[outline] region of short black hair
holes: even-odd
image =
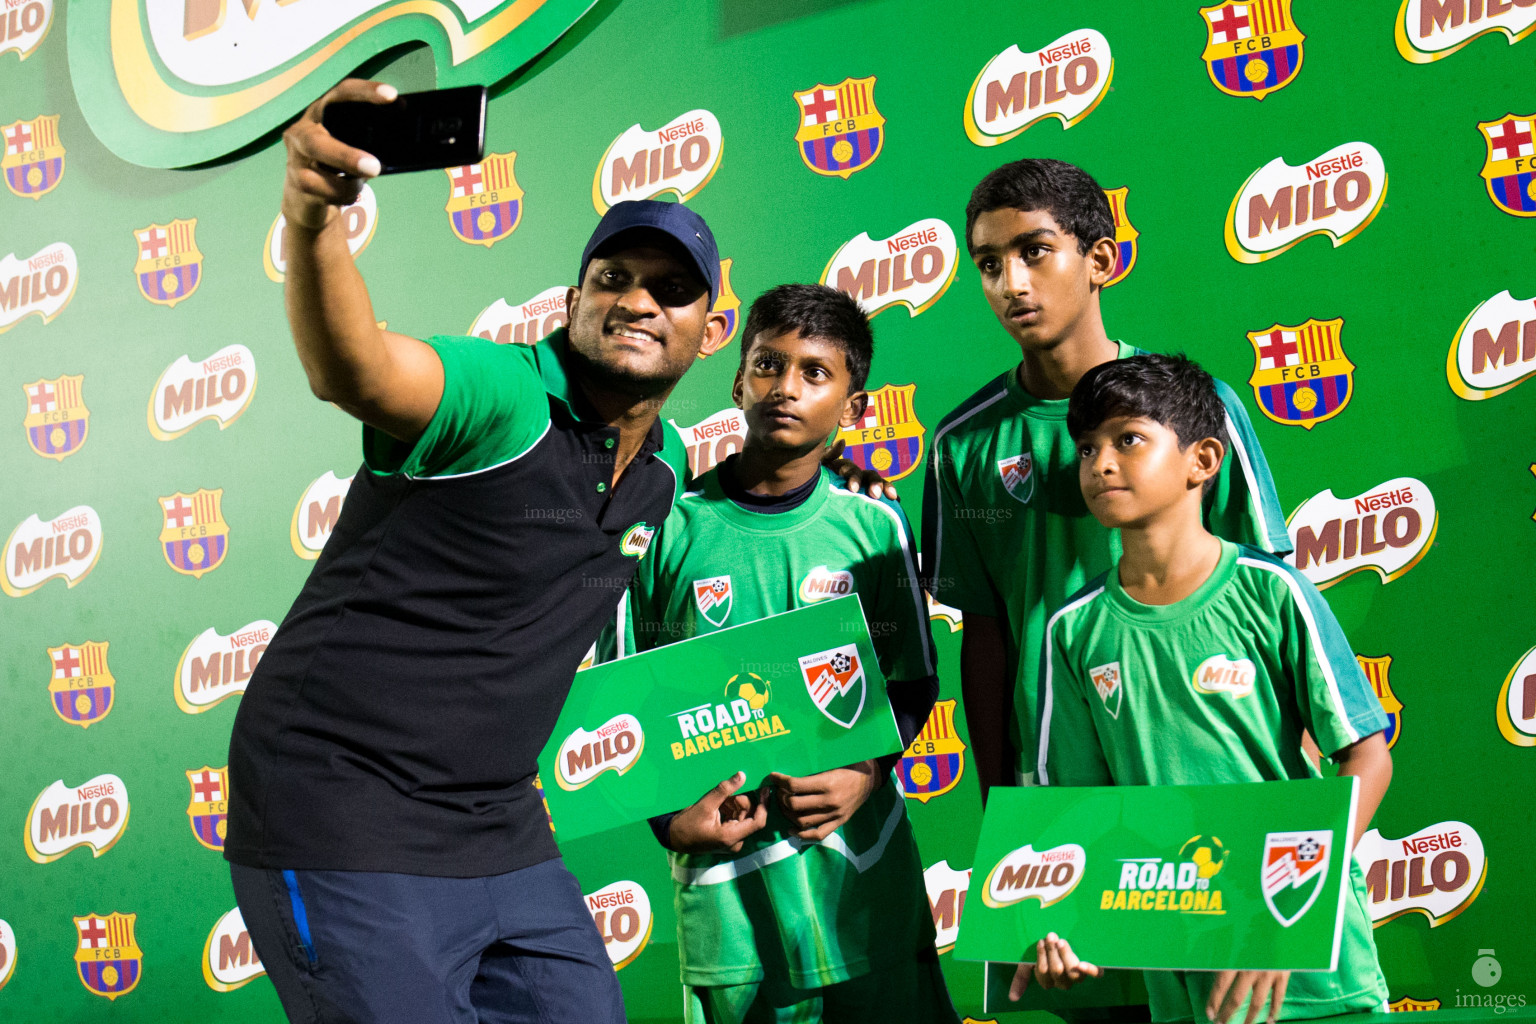
[[[1175,431],[1181,450],[1204,438],[1215,438],[1227,449],[1226,412],[1212,376],[1197,363],[1182,355],[1145,354],[1099,364],[1084,374],[1070,394],[1066,427],[1075,441],[1113,416],[1139,416],[1151,419]]]
[[[850,377],[849,393],[864,390],[872,361],[873,337],[869,318],[860,305],[846,292],[820,284],[784,284],[772,288],[757,298],[750,308],[744,329],[740,364],[744,369],[751,343],[759,334],[798,331],[802,337],[823,339],[832,343],[843,352]]]
[[[972,232],[976,219],[982,214],[1004,208],[1047,212],[1065,231],[1077,239],[1079,254],[1086,254],[1100,238],[1115,238],[1114,219],[1108,200],[1098,182],[1079,166],[1053,159],[1022,159],[1001,166],[984,177],[974,189],[966,208],[966,243],[968,251],[972,251]]]

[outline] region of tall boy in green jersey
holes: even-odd
[[[1391,779],[1391,761],[1383,735],[1387,719],[1326,602],[1303,575],[1271,555],[1212,536],[1201,524],[1201,493],[1217,475],[1226,448],[1221,404],[1210,375],[1183,357],[1143,356],[1095,367],[1072,392],[1066,425],[1078,445],[1081,491],[1097,521],[1120,532],[1123,551],[1115,566],[1083,588],[1050,617],[1042,660],[1039,779],[1049,785],[1181,785],[1319,778],[1320,772],[1302,748],[1304,730],[1345,774],[1360,779],[1351,847],[1365,831]],[[1318,1017],[1383,1007],[1387,991],[1376,957],[1362,871],[1349,857],[1351,890],[1347,895],[1337,972],[1145,972],[1154,1021],[1255,1019],[1269,1002],[1268,1020]],[[1037,974],[1045,984],[1069,984],[1098,970],[1075,960],[1068,944],[1051,935],[1036,947]]]
[[[819,464],[828,436],[862,417],[873,341],[866,316],[850,296],[823,286],[785,285],[760,296],[749,312],[734,397],[748,425],[744,449],[701,477],[670,514],[633,583],[633,630],[641,649],[758,619],[853,591],[860,596],[904,745],[919,732],[938,694],[930,638],[909,529],[898,505],[846,491]],[[739,792],[748,780],[738,772],[684,811],[651,822],[671,859],[688,1021],[712,1024],[754,1022],[957,1021],[939,970],[920,860],[892,770],[897,754],[799,779],[773,773],[753,796]],[[799,682],[766,672],[739,695],[772,701],[775,689]]]
[[[988,304],[1023,353],[1019,364],[990,381],[940,422],[927,468],[923,512],[923,569],[932,596],[964,612],[961,660],[962,698],[982,795],[991,786],[1033,782],[1038,664],[1046,614],[1087,581],[1110,566],[1119,552],[1118,539],[1090,516],[1077,487],[1075,449],[1065,429],[1066,400],[1077,380],[1091,367],[1139,351],[1107,336],[1100,310],[1102,290],[1116,266],[1113,218],[1102,189],[1084,170],[1058,160],[1020,160],[992,171],[976,187],[966,208],[966,240]],[[1234,456],[1224,463],[1206,502],[1207,523],[1215,534],[1274,553],[1291,548],[1269,471],[1242,405],[1231,389],[1219,384]]]

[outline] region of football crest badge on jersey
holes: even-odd
[[[30,448],[40,456],[60,461],[81,449],[87,437],[90,413],[82,398],[83,375],[65,375],[54,379],[40,379],[22,386],[26,397],[26,412],[23,422]]]
[[[851,427],[839,429],[837,437],[845,442],[844,456],[866,470],[871,470],[892,481],[902,479],[916,470],[923,456],[925,429],[916,416],[914,405],[916,384],[902,385],[887,384],[869,393],[864,416]]]
[[[86,728],[106,717],[113,707],[116,682],[109,669],[107,661],[109,642],[88,641],[77,645],[67,644],[47,649],[52,670],[48,689],[55,712],[65,722]]]
[[[1202,56],[1212,82],[1223,93],[1234,96],[1250,96],[1258,100],[1288,85],[1300,71],[1304,55],[1303,44],[1305,37],[1296,26],[1291,13],[1291,0],[1226,0],[1222,3],[1201,8],[1207,31],[1207,42]]]
[[[1343,317],[1325,321],[1310,319],[1297,326],[1275,324],[1263,330],[1246,334],[1255,352],[1255,368],[1250,380],[1259,407],[1266,417],[1279,424],[1303,426],[1307,430],[1341,413],[1352,396],[1354,364],[1345,356],[1341,340]]]
[[[163,526],[160,536],[163,554],[168,564],[179,573],[197,578],[221,565],[227,553],[229,527],[222,517],[221,506],[223,488],[213,489],[200,489],[192,493],[177,492],[159,499],[163,515]]]
[[[1116,661],[1090,669],[1090,680],[1110,717],[1117,718],[1122,705],[1124,688],[1120,663]]]
[[[1401,716],[1404,706],[1392,690],[1389,679],[1389,672],[1393,659],[1391,655],[1376,657],[1356,655],[1357,660],[1387,716],[1388,724],[1384,737],[1389,750],[1394,746],[1401,734]]]
[[[838,176],[844,179],[872,164],[883,149],[885,119],[874,104],[875,76],[861,79],[849,77],[836,86],[818,85],[811,89],[793,93],[801,117],[795,137],[802,159],[808,168],[821,175]]]
[[[220,852],[224,849],[229,793],[227,767],[215,768],[206,765],[199,769],[185,771],[191,792],[187,810],[192,832],[198,843],[208,849]]]
[[[855,645],[850,644],[798,658],[803,682],[814,704],[828,719],[845,728],[852,728],[862,712],[867,687],[861,657]]]
[[[692,585],[696,607],[703,618],[716,627],[723,626],[730,614],[733,597],[731,578],[729,574],[692,581]]]
[[[1110,287],[1125,279],[1133,269],[1137,257],[1139,232],[1131,223],[1125,210],[1129,187],[1104,190],[1112,213],[1117,251],[1116,263],[1110,278],[1106,281],[1104,287]]]
[[[133,232],[139,255],[134,270],[141,295],[153,303],[171,307],[190,297],[200,284],[203,256],[195,241],[196,218],[172,220],[169,224],[154,223]]]
[[[1311,907],[1323,889],[1333,839],[1331,829],[1308,832],[1270,833],[1266,835],[1261,861],[1261,888],[1264,900],[1274,918],[1287,929],[1301,919]]]
[[[906,750],[897,767],[897,775],[904,796],[925,803],[954,789],[963,774],[965,745],[956,732],[954,718],[957,700],[937,700],[925,726]]]
[[[1536,217],[1536,144],[1533,140],[1533,128],[1536,124],[1536,112],[1522,115],[1510,114],[1491,122],[1479,122],[1478,128],[1486,145],[1485,161],[1479,173],[1484,178],[1489,196],[1499,210],[1518,217]]]
[[[131,991],[140,980],[143,954],[134,937],[136,914],[111,913],[107,915],[90,915],[74,918],[78,940],[74,957],[80,979],[85,988],[93,994],[113,1000]]]
[[[489,154],[479,163],[444,169],[450,181],[450,194],[445,208],[453,233],[463,242],[490,247],[513,232],[521,220],[524,193],[514,175],[515,152]]]
[[[1035,488],[1032,453],[1027,452],[1022,454],[1002,459],[997,462],[997,468],[1004,488],[1010,497],[1023,504],[1028,504],[1033,496]]]
[[[44,115],[29,121],[19,120],[0,128],[4,141],[4,151],[0,161],[7,188],[17,196],[37,200],[58,186],[65,169],[66,149],[59,141],[58,128],[59,115]]]

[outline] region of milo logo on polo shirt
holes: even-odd
[[[647,551],[654,537],[657,528],[643,522],[632,525],[621,538],[620,545],[621,554],[638,559],[643,557]]]
[[[1247,697],[1253,692],[1256,675],[1255,665],[1249,658],[1231,659],[1222,653],[1206,658],[1195,670],[1192,677],[1192,682],[1197,692],[1204,694],[1227,694],[1235,698]]]
[[[825,565],[820,565],[813,568],[802,580],[798,589],[800,600],[808,604],[852,594],[855,588],[852,572],[845,570],[831,570]]]

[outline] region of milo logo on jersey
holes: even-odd
[[[846,728],[852,728],[861,714],[865,700],[867,682],[860,655],[856,645],[850,644],[798,658],[801,676],[807,691],[816,707],[831,721]]]
[[[1124,687],[1121,664],[1117,661],[1090,668],[1090,680],[1105,709],[1112,718],[1117,718],[1123,702]]]
[[[654,922],[651,902],[645,890],[636,882],[625,880],[610,884],[583,897],[615,970],[621,970],[638,957],[648,943]]]
[[[688,456],[690,475],[695,479],[712,469],[730,455],[742,450],[747,430],[745,418],[742,410],[732,407],[720,411],[689,427],[681,427],[675,421],[670,421],[682,437]]]
[[[54,0],[7,0],[6,6],[0,10],[0,55],[9,52],[17,52],[19,60],[24,60],[40,46],[51,28]]]
[[[202,959],[202,971],[205,982],[215,992],[232,992],[266,973],[263,965],[256,953],[238,905],[221,916],[210,931],[205,942]]]
[[[1533,143],[1533,127],[1536,123],[1536,112],[1522,115],[1510,114],[1496,120],[1477,124],[1487,147],[1486,159],[1480,173],[1485,180],[1490,198],[1500,210],[1518,217],[1536,217],[1536,147]]]
[[[1459,821],[1443,821],[1420,830],[1402,839],[1388,840],[1374,827],[1361,837],[1354,854],[1365,874],[1371,920],[1376,927],[1409,913],[1421,913],[1433,929],[1462,913],[1480,895],[1487,877],[1488,861],[1480,835],[1471,826]]]
[[[847,570],[832,570],[824,565],[817,565],[801,581],[798,588],[798,595],[801,602],[809,604],[855,593],[855,584],[853,574]]]
[[[76,787],[68,786],[60,779],[46,787],[35,800],[28,814],[24,843],[28,857],[40,865],[57,860],[77,847],[90,847],[94,857],[99,857],[114,846],[125,832],[130,810],[129,800],[125,785],[117,775],[108,773],[99,775]]]
[[[1315,233],[1330,237],[1335,248],[1349,242],[1368,226],[1384,205],[1388,178],[1380,153],[1368,143],[1355,141],[1336,146],[1303,166],[1293,167],[1278,156],[1249,176],[1233,199],[1226,218],[1225,237],[1228,253],[1241,263],[1255,264],[1274,258]]]
[[[1446,374],[1451,388],[1459,397],[1471,401],[1485,400],[1503,394],[1536,374],[1536,297],[1518,300],[1506,289],[1479,304],[1458,328],[1447,357]]]
[[[935,930],[935,946],[939,955],[949,951],[955,946],[972,872],[970,869],[958,870],[951,868],[946,859],[925,868],[923,876]]]
[[[200,283],[203,255],[197,247],[195,239],[196,218],[174,220],[168,224],[153,223],[134,232],[139,254],[134,270],[141,295],[153,303],[172,307],[191,296]]]
[[[871,76],[863,79],[846,78],[836,86],[818,85],[811,89],[793,93],[801,117],[795,137],[801,158],[807,167],[819,174],[846,178],[872,164],[883,148],[885,119],[876,108],[873,95],[876,78]]]
[[[1225,915],[1222,890],[1212,883],[1224,866],[1228,851],[1218,837],[1197,835],[1184,842],[1175,858],[1143,857],[1120,858],[1117,888],[1103,890],[1100,899],[1100,910],[1166,911],[1207,916]]]
[[[178,707],[187,714],[203,713],[232,697],[242,694],[277,629],[276,624],[268,620],[256,620],[226,636],[209,627],[196,637],[183,652],[176,669],[174,695]]]
[[[1504,680],[1497,699],[1496,717],[1501,735],[1511,744],[1522,747],[1536,747],[1536,647],[1532,647],[1514,666]]]
[[[716,115],[705,109],[695,109],[681,115],[657,129],[644,129],[637,122],[612,142],[599,162],[592,184],[592,200],[598,213],[603,214],[615,203],[626,200],[651,199],[670,192],[684,203],[700,192],[719,168],[723,149],[723,133]]]
[[[877,471],[888,480],[898,480],[914,472],[923,457],[925,429],[916,417],[914,409],[915,384],[902,386],[887,384],[869,393],[865,414],[854,426],[839,429],[837,437],[845,442],[844,455],[864,469]]]
[[[376,194],[369,184],[364,183],[358,198],[354,203],[339,210],[350,253],[354,258],[367,248],[377,227],[379,214]],[[286,271],[286,219],[280,213],[269,229],[263,246],[263,264],[266,275],[276,283],[283,283]]]
[[[23,422],[29,447],[37,455],[59,461],[81,449],[87,437],[90,413],[82,398],[83,375],[66,375],[53,379],[41,379],[22,386],[26,399],[26,412]]]
[[[1201,8],[1207,31],[1207,42],[1202,56],[1213,84],[1223,93],[1234,96],[1250,96],[1261,101],[1267,95],[1288,85],[1299,74],[1304,55],[1302,44],[1305,37],[1295,25],[1291,12],[1291,0],[1226,0],[1220,4]]]
[[[691,585],[696,606],[700,614],[706,621],[715,626],[723,626],[729,616],[733,601],[733,594],[730,574],[691,581]]]
[[[791,730],[785,726],[779,715],[770,713],[767,708],[772,699],[772,684],[765,678],[751,672],[735,674],[727,681],[722,701],[708,702],[673,713],[680,739],[670,743],[674,761],[728,746],[788,735]]]
[[[1026,53],[1013,44],[988,62],[977,76],[966,99],[962,120],[969,140],[980,146],[994,146],[1007,142],[1046,117],[1056,117],[1067,130],[1092,112],[1108,92],[1114,69],[1112,53],[1105,37],[1094,29],[1086,28],[1067,33],[1039,50]]]
[[[821,276],[820,283],[832,286],[852,296],[870,317],[897,304],[905,305],[913,318],[931,307],[944,293],[952,282],[958,267],[956,239],[948,224],[937,218],[928,218],[913,223],[891,237],[877,241],[864,232],[842,245],[830,259]]]
[[[20,120],[0,128],[5,145],[0,161],[7,188],[15,195],[26,198],[39,199],[58,185],[64,172],[66,151],[60,142],[57,131],[59,115],[44,115],[29,121]]]
[[[1271,833],[1266,835],[1260,866],[1261,890],[1266,905],[1275,919],[1284,927],[1290,927],[1303,917],[1313,904],[1322,890],[1333,840],[1332,830],[1322,831]]]
[[[1356,654],[1357,660],[1387,716],[1388,724],[1384,737],[1389,751],[1395,744],[1401,735],[1401,715],[1404,706],[1392,690],[1389,679],[1389,672],[1393,659],[1391,655],[1372,657]]]
[[[1226,695],[1236,699],[1248,697],[1253,692],[1257,671],[1253,662],[1249,658],[1232,659],[1223,653],[1207,657],[1195,670],[1191,681],[1196,692],[1209,695]]]
[[[74,957],[79,977],[85,988],[93,994],[113,1000],[131,991],[137,984],[141,976],[143,952],[137,944],[134,935],[137,914],[112,913],[104,916],[94,914],[73,918],[77,932],[78,942]]]
[[[1255,368],[1250,380],[1259,407],[1268,419],[1286,425],[1302,425],[1306,430],[1341,413],[1352,396],[1352,374],[1356,367],[1346,356],[1341,345],[1343,317],[1325,321],[1310,319],[1299,325],[1287,326],[1277,323],[1261,331],[1246,333],[1255,353]]]
[[[1399,578],[1416,565],[1431,546],[1439,524],[1434,496],[1423,482],[1413,478],[1393,478],[1360,495],[1341,500],[1328,489],[1308,499],[1292,513],[1286,524],[1295,550],[1285,558],[1321,590],[1358,571],[1374,570],[1385,584]]]
[[[0,989],[4,988],[13,975],[18,953],[18,949],[16,937],[14,930],[6,920],[0,918]]]
[[[1010,497],[1022,504],[1028,504],[1035,492],[1034,466],[1032,453],[1026,452],[999,460],[996,465],[1003,487]]]
[[[643,557],[648,550],[654,538],[657,528],[642,522],[633,525],[625,532],[620,541],[620,551],[624,556],[639,559]]]
[[[1128,187],[1103,190],[1110,206],[1115,230],[1114,238],[1117,249],[1116,265],[1103,287],[1110,287],[1125,279],[1133,269],[1137,258],[1139,231],[1130,223],[1126,210],[1126,203],[1129,191]]]
[[[1028,844],[1008,853],[989,870],[982,893],[985,905],[997,909],[1031,899],[1039,900],[1042,909],[1059,902],[1071,893],[1082,880],[1086,864],[1086,851],[1078,844],[1064,844],[1039,852]]]
[[[229,790],[227,767],[216,768],[206,765],[199,769],[184,771],[191,789],[187,811],[192,832],[198,843],[210,850],[223,851],[226,834]]]
[[[3,548],[4,574],[0,578],[0,587],[8,596],[21,597],[31,593],[53,578],[62,578],[71,589],[92,572],[100,556],[104,540],[101,519],[92,507],[81,505],[72,508],[50,521],[44,522],[34,513],[12,531]]]
[[[295,507],[290,526],[290,543],[295,554],[304,560],[314,560],[318,558],[335,527],[353,478],[338,478],[332,471],[328,470],[306,488]]]
[[[490,247],[513,232],[520,223],[524,193],[514,175],[515,152],[487,154],[481,162],[444,169],[450,181],[449,199],[445,208],[453,234],[464,242]]]
[[[192,493],[178,492],[158,499],[163,513],[163,526],[160,536],[162,552],[168,565],[179,573],[198,578],[222,565],[227,552],[229,528],[222,516],[221,507],[223,488],[213,489],[200,489]]]
[[[45,247],[27,259],[18,259],[14,253],[7,254],[0,262],[0,333],[4,333],[29,315],[39,316],[45,324],[51,322],[69,303],[74,293],[78,275],[78,263],[74,251],[66,242],[56,242]]]
[[[1395,41],[1400,55],[1408,61],[1421,64],[1436,61],[1451,55],[1482,35],[1500,32],[1512,46],[1536,31],[1536,6],[1525,0],[1477,0],[1403,0],[1395,25]]]
[[[257,374],[252,351],[241,343],[226,346],[204,359],[194,362],[186,355],[179,356],[160,376],[152,390],[148,410],[148,424],[151,434],[159,440],[168,441],[180,437],[201,421],[214,420],[222,431],[239,418],[252,402],[257,382]]]
[[[500,297],[477,316],[468,334],[501,344],[533,345],[568,322],[566,306],[567,286],[557,285],[546,289],[529,299],[514,305]]]
[[[88,641],[77,645],[67,644],[47,649],[52,670],[48,689],[54,710],[62,721],[85,728],[104,719],[113,707],[116,681],[107,664],[108,642]]]
[[[590,732],[579,727],[563,740],[556,754],[557,782],[562,789],[573,791],[583,788],[605,772],[612,771],[622,776],[637,763],[644,749],[644,732],[638,720],[633,715],[619,714]]]
[[[954,789],[963,774],[965,745],[958,736],[954,722],[957,700],[937,700],[923,728],[904,753],[897,767],[897,777],[904,797],[925,803]]]

